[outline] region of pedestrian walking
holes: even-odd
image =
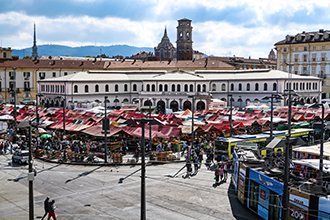
[[[224,171],[222,167],[219,168],[220,176],[221,182],[223,179],[223,177]]]
[[[225,181],[227,179],[228,175],[228,165],[226,162],[223,164],[224,175]]]
[[[218,164],[215,170],[215,177],[216,183],[219,183],[220,169],[219,165]]]
[[[195,156],[194,159],[194,173],[197,174],[198,172],[198,165],[199,161],[197,156]]]
[[[44,201],[44,208],[45,214],[43,215],[42,220],[44,219],[49,212],[49,201],[50,197],[48,195]]]
[[[190,177],[191,175],[192,169],[190,160],[188,160],[186,165],[187,169],[187,176]]]
[[[199,158],[199,163],[202,164],[203,158],[203,148],[201,148],[198,156]]]
[[[54,220],[57,220],[55,213],[55,208],[56,210],[57,206],[55,206],[55,200],[51,200],[53,201],[49,202],[49,212],[48,219],[46,220],[50,220],[51,216]]]

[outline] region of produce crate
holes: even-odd
[[[120,153],[114,153],[113,156],[113,162],[116,163],[122,163],[122,154]]]
[[[176,158],[176,156],[172,154],[171,154],[167,156],[167,160],[170,161],[174,161]]]

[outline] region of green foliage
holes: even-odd
[[[24,56],[23,59],[34,59],[32,56],[28,55],[26,56]]]

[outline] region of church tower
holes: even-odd
[[[176,47],[177,53],[177,59],[180,60],[192,60],[193,58],[193,52],[192,43],[193,45],[192,36],[192,31],[191,20],[184,18],[185,19],[178,20],[177,33],[177,39],[176,44],[177,42],[177,49]]]
[[[165,26],[164,35],[161,40],[157,47],[154,47],[155,55],[155,56],[160,58],[160,60],[166,60],[173,59],[175,55],[176,49],[170,41],[170,40],[167,34],[167,30]]]
[[[32,56],[33,58],[37,58],[38,56],[38,51],[36,43],[36,26],[34,23],[34,38],[32,50]]]

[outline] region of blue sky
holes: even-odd
[[[238,1],[234,0],[192,0],[188,1],[180,0],[167,0],[163,1],[149,0],[49,0],[0,0],[0,39],[3,47],[11,47],[17,49],[31,47],[33,40],[33,23],[37,24],[37,44],[57,44],[71,46],[100,45],[104,46],[118,44],[124,44],[142,47],[156,47],[163,35],[165,25],[168,30],[168,35],[172,43],[175,44],[177,20],[187,18],[192,20],[193,32],[192,37],[194,42],[193,48],[207,54],[222,56],[230,56],[234,55],[253,58],[266,57],[276,42],[284,39],[287,34],[296,34],[303,31],[315,31],[321,29],[330,30],[330,12],[330,1],[298,0],[242,0]]]

